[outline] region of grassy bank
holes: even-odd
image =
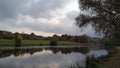
[[[111,50],[109,54],[112,56],[109,58],[107,58],[109,59],[101,64],[102,66],[102,68],[120,68],[120,46],[117,47]]]
[[[120,68],[120,46],[118,46],[109,50],[108,51],[108,55],[104,55],[96,58],[93,56],[87,56],[86,58],[86,62],[85,60],[86,66],[85,64],[86,67],[85,68]],[[80,62],[75,62],[77,63],[74,63],[68,66],[68,68],[82,68],[84,67],[80,67],[82,66],[78,63]]]
[[[22,45],[32,45],[30,44],[35,45],[49,45],[49,42],[51,41],[45,40],[22,40]],[[0,39],[0,46],[9,46],[12,45],[10,46],[14,45],[14,39]],[[77,45],[79,43],[65,41],[58,41],[58,45]]]
[[[87,57],[86,60],[86,68],[120,68],[120,46],[118,46],[109,50],[108,51],[108,55],[102,56],[97,58],[91,57]]]

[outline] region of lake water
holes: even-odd
[[[76,46],[78,47],[72,46],[66,47],[60,46],[62,47],[49,47],[45,46],[41,47],[37,46],[35,47],[24,47],[20,48],[6,47],[0,48],[0,68],[68,68],[68,66],[77,62],[79,62],[79,63],[82,67],[86,67],[85,66],[86,55],[87,56],[95,55],[93,56],[98,57],[102,55],[107,55],[107,50],[103,47],[95,46],[97,47],[92,46],[88,47],[84,47],[80,46],[81,47]]]

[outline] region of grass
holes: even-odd
[[[12,38],[11,40],[7,39],[0,39],[0,45],[13,45],[14,44],[14,40]]]
[[[59,40],[58,45],[78,45],[78,43],[65,41],[60,41]]]
[[[30,44],[35,45],[49,45],[49,42],[51,41],[45,40],[22,40],[22,45],[32,45]],[[3,46],[14,45],[14,39],[0,39],[0,46]],[[79,43],[65,41],[58,41],[58,45],[77,45]]]
[[[103,67],[101,68],[120,68],[120,46],[118,46],[115,48],[111,50],[113,51],[112,54],[110,53],[111,56],[108,61],[104,62],[102,65]]]
[[[96,58],[93,56],[88,56],[87,55],[86,60],[85,64],[86,62],[86,67],[84,68],[120,68],[120,46],[118,46],[112,49],[112,53],[108,54],[109,55],[104,55],[97,58]],[[81,65],[77,62],[78,63],[73,64],[67,67],[70,68],[83,68],[79,66]]]
[[[23,40],[22,43],[24,45],[35,44],[44,45],[48,45],[50,41],[44,40]]]
[[[118,46],[117,49],[118,52],[120,52],[120,46]]]

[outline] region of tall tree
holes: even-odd
[[[94,28],[97,34],[98,33],[103,33],[105,37],[106,36],[116,36],[120,38],[120,0],[78,0],[80,10],[89,12],[86,14],[82,13],[84,14],[80,13],[80,14],[76,19],[76,24],[80,26],[78,27],[84,27],[89,24],[91,24]]]

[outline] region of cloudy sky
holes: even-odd
[[[57,34],[59,35],[64,34],[75,35],[79,35],[86,34],[93,37],[94,36],[96,36],[91,26],[89,26],[83,30],[83,31],[75,25],[75,21],[74,18],[78,16],[78,15],[81,11],[78,9],[78,5],[77,0],[0,0],[0,30],[4,30],[14,32],[18,32],[22,33],[22,32],[26,33],[30,33],[33,32],[38,35],[47,36],[52,36],[53,34]]]

